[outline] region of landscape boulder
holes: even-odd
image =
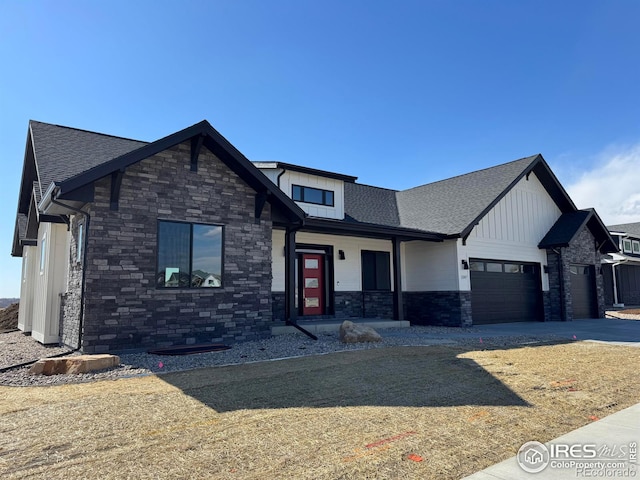
[[[353,343],[374,342],[378,342],[382,341],[382,337],[371,327],[365,325],[357,324],[347,320],[342,323],[339,330],[340,341],[343,343]]]
[[[41,359],[31,366],[29,373],[34,375],[77,374],[106,369],[120,365],[120,360],[118,356],[106,354],[98,354],[96,355],[83,355],[55,358]]]

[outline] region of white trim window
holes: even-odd
[[[78,224],[78,229],[76,245],[76,263],[81,263],[82,261],[83,248],[84,236],[84,223]]]
[[[632,253],[635,254],[640,254],[640,241],[636,240],[633,240],[632,243]]]
[[[631,239],[629,239],[625,238],[624,240],[623,238],[623,252],[626,253],[632,253],[632,243]]]
[[[40,262],[40,275],[44,274],[45,267],[46,263],[46,244],[47,242],[46,233],[44,233],[41,241]]]

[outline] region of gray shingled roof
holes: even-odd
[[[592,212],[591,210],[580,210],[573,212],[563,213],[541,241],[539,245],[540,248],[549,248],[567,246],[588,219]]]
[[[387,226],[400,227],[400,220],[397,206],[396,195],[396,191],[377,187],[347,182],[344,183],[345,206],[345,216],[347,221],[375,224]]]
[[[41,190],[43,194],[51,183],[65,180],[131,151],[136,150],[148,143],[144,142],[61,126],[34,121],[30,121],[30,125]]]
[[[460,234],[486,210],[525,170],[538,156],[532,156],[504,164],[406,190],[397,193],[397,201],[401,225],[405,227],[452,235]]]
[[[611,232],[622,232],[634,235],[640,236],[640,222],[632,223],[612,225],[607,226],[607,229]]]

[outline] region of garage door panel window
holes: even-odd
[[[504,269],[505,273],[521,273],[522,271],[522,265],[518,264],[504,264]]]
[[[470,266],[470,270],[473,271],[485,271],[485,266],[484,262],[471,261],[469,264]]]
[[[486,271],[489,272],[501,273],[503,272],[502,265],[501,263],[486,262]]]

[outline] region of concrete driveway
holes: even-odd
[[[473,326],[474,331],[487,336],[528,335],[555,335],[569,339],[582,340],[590,340],[626,344],[632,344],[640,347],[640,320],[599,319],[584,319],[567,322],[523,322]]]
[[[445,332],[440,332],[425,335],[429,338],[444,343],[448,340],[471,338],[522,337],[530,337],[534,339],[538,337],[547,339],[551,338],[583,341],[588,340],[640,347],[640,320],[596,319],[584,319],[567,322],[521,322],[481,325],[460,329],[449,329]],[[406,336],[415,335],[410,329],[398,329],[392,333],[386,333],[383,329],[379,332],[384,336]]]

